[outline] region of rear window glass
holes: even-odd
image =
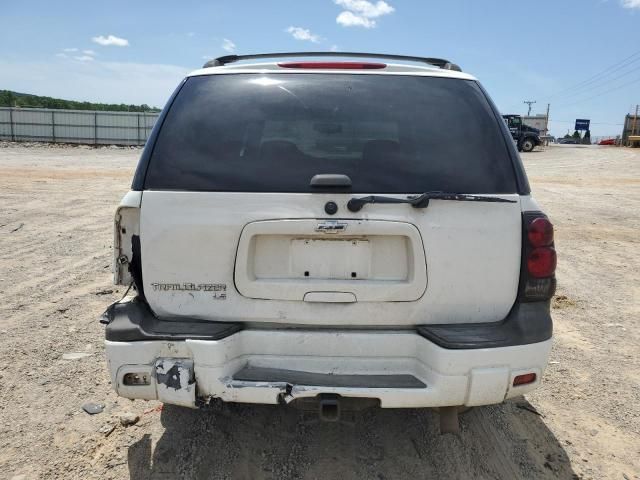
[[[479,86],[473,81],[432,77],[342,74],[231,74],[191,77],[185,84],[173,103],[160,130],[147,171],[145,188],[204,191],[285,192],[310,192],[310,179],[317,174],[345,174],[352,179],[352,193],[416,193],[435,190],[464,193],[516,193],[514,172],[500,125]]]

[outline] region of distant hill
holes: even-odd
[[[103,111],[156,112],[161,110],[156,107],[151,107],[145,104],[139,105],[112,104],[100,103],[84,102],[60,99],[50,97],[33,95],[6,90],[0,90],[0,107],[7,107],[41,108],[58,109],[93,110]]]

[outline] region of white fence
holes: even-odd
[[[160,113],[154,112],[123,112],[20,108],[0,107],[0,140],[23,141],[36,141],[60,143],[135,145],[144,145]]]

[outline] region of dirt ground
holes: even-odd
[[[497,406],[474,409],[463,417],[461,436],[439,435],[437,415],[427,410],[372,410],[351,415],[339,423],[319,423],[315,417],[288,408],[229,405],[200,411],[160,406],[157,402],[119,400],[111,390],[104,359],[103,326],[96,320],[105,307],[125,293],[111,284],[112,216],[115,206],[127,190],[140,150],[134,149],[2,145],[0,151],[0,479],[87,478],[342,479],[505,479],[528,478],[640,479],[640,149],[558,146],[523,156],[535,196],[556,225],[556,241],[559,254],[558,293],[554,303],[555,338],[551,361],[541,388],[531,395]],[[87,401],[105,404],[104,412],[91,416],[81,409]],[[128,411],[141,417],[136,425],[123,427],[119,417]]]

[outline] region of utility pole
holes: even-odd
[[[548,103],[547,105],[545,123],[545,134],[548,135],[549,114],[550,110],[550,104]]]
[[[549,139],[548,141],[549,133],[548,127],[549,121],[549,117],[550,105],[548,102],[547,107],[545,121],[545,137],[547,137],[547,139],[545,139],[545,145],[548,145]]]
[[[531,112],[531,106],[537,102],[535,101],[524,101],[523,103],[527,104],[528,106],[528,111],[527,116],[529,116]]]

